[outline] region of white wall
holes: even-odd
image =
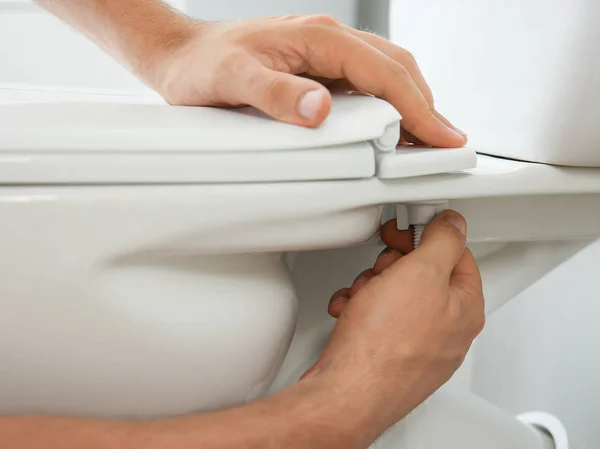
[[[597,420],[600,414],[600,287],[597,282],[600,272],[600,242],[597,242],[520,295],[490,318],[476,346],[473,384],[475,392],[511,412],[518,413],[539,409],[553,413],[564,421],[580,448],[600,448],[600,433],[597,428]]]
[[[314,14],[318,13],[329,14],[348,24],[356,23],[357,0],[239,0],[216,1],[212,0],[188,0],[190,13],[195,16],[208,20],[237,20],[245,18],[293,14]]]
[[[11,83],[31,83],[36,84],[103,87],[140,87],[140,83],[124,69],[89,41],[50,15],[43,12],[24,10],[10,13],[0,13],[0,81]]]
[[[141,83],[111,58],[80,34],[38,7],[30,0],[0,0],[0,82],[23,83],[103,88],[146,89]],[[357,0],[230,0],[224,1],[202,0],[168,0],[171,4],[195,16],[208,20],[231,20],[250,17],[296,13],[306,14],[317,13],[330,14],[351,25],[356,21]]]
[[[73,86],[84,87],[143,89],[143,85],[127,71],[86,38],[34,4],[31,0],[0,0],[0,82]],[[174,0],[182,5],[182,0]]]

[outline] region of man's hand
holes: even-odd
[[[460,147],[466,143],[466,135],[435,110],[432,94],[413,56],[406,50],[376,35],[354,29],[324,15],[275,17],[231,22],[200,22],[177,13],[158,0],[97,0],[77,1],[34,0],[40,5],[80,30],[162,96],[167,102],[176,105],[213,106],[230,106],[251,105],[279,120],[308,127],[318,126],[328,116],[332,97],[325,86],[345,88],[380,97],[391,103],[402,114],[403,138],[409,142],[444,147]]]
[[[382,98],[394,105],[403,117],[402,124],[404,129],[422,141],[435,146],[463,146],[466,136],[435,110],[432,94],[413,56],[407,51],[378,36],[348,27],[326,15],[278,17],[247,20],[231,23],[198,23],[181,40],[180,45],[170,54],[155,58],[143,76],[170,103],[180,105],[234,106],[252,105],[281,121],[307,126],[317,126],[325,119],[330,110],[331,98],[327,89],[314,79],[330,84],[331,79],[348,88]]]
[[[388,222],[382,229],[381,235],[388,248],[380,255],[373,268],[361,273],[352,286],[335,293],[330,302],[329,311],[332,316],[339,318],[330,341],[319,361],[304,377],[323,376],[334,378],[339,393],[353,395],[357,402],[370,396],[381,410],[373,409],[373,414],[389,425],[402,418],[448,380],[461,364],[474,339],[482,329],[485,321],[484,304],[480,274],[471,252],[465,247],[466,221],[454,211],[446,211],[435,218],[426,228],[419,248],[411,252],[410,232],[397,230],[395,221]]]

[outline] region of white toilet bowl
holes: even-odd
[[[288,383],[310,362],[323,338],[307,347],[300,330],[330,326],[324,313],[326,298],[308,297],[306,283],[294,285],[283,253],[300,252],[296,262],[312,251],[349,247],[370,241],[388,212],[400,205],[441,199],[466,216],[470,225],[469,241],[480,260],[490,311],[600,236],[600,168],[566,168],[476,155],[472,149],[445,150],[395,149],[399,133],[399,116],[389,104],[371,97],[336,94],[331,116],[320,129],[311,130],[275,122],[251,109],[169,108],[153,97],[87,94],[4,87],[0,89],[0,291],[0,357],[7,362],[0,369],[0,413],[33,412],[104,416],[162,416],[215,408],[251,400]],[[293,335],[300,305],[300,325],[285,364],[280,370]],[[401,207],[397,207],[399,226],[409,226]],[[301,314],[322,302],[320,315]]]

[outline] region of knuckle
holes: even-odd
[[[286,84],[283,78],[278,76],[273,76],[265,83],[264,90],[263,94],[272,114],[278,115],[282,113],[282,109],[281,107],[282,103],[281,99],[284,98],[285,84]]]
[[[383,72],[392,80],[400,81],[404,84],[413,83],[412,77],[407,69],[401,64],[391,59],[384,59],[384,64],[382,67]],[[397,88],[397,83],[393,82],[386,82],[384,86],[383,96],[392,96],[392,90]]]
[[[467,297],[460,301],[460,312],[457,317],[461,322],[465,323],[464,328],[465,333],[472,339],[473,339],[479,335],[485,326],[486,319],[483,294],[480,290],[475,293],[466,293]]]
[[[426,94],[426,99],[429,106],[431,110],[434,110],[436,106],[435,98],[431,90],[429,90]]]
[[[401,48],[401,53],[404,60],[411,64],[417,65],[417,62],[415,57],[413,53],[408,50]]]
[[[422,93],[425,98],[426,101],[430,111],[433,113],[435,110],[435,99],[431,90],[428,85],[425,85],[422,90]]]
[[[322,26],[337,27],[341,26],[340,22],[332,16],[327,14],[316,14],[310,15],[305,17],[305,24]]]
[[[290,14],[283,16],[279,19],[284,20],[297,20],[305,17],[304,15],[298,14]]]
[[[282,95],[285,89],[285,82],[283,78],[278,76],[272,76],[267,82],[265,86],[265,90],[264,94],[269,98],[269,100],[274,102],[276,100]]]
[[[481,313],[475,321],[474,326],[475,336],[479,335],[483,330],[485,326],[486,322],[486,320],[485,313]]]
[[[434,353],[434,358],[441,362],[445,368],[450,370],[451,373],[453,373],[460,368],[464,361],[469,351],[470,345],[457,345],[452,347],[448,347],[440,353]]]
[[[468,348],[467,350],[457,352],[452,359],[451,362],[454,369],[457,370],[461,367],[464,362],[465,359],[468,352]]]
[[[473,329],[476,336],[480,334],[483,330],[486,323],[486,319],[484,301],[483,293],[479,293],[477,297],[478,303],[477,301],[477,306],[475,315],[473,321]]]

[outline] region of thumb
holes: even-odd
[[[461,215],[454,211],[448,210],[437,215],[425,228],[420,245],[411,255],[421,258],[427,265],[446,275],[450,276],[464,254],[466,246],[466,233],[467,227],[466,220]]]
[[[272,70],[259,63],[248,68],[249,72],[243,78],[242,83],[237,89],[241,97],[240,102],[257,108],[279,121],[310,127],[315,127],[322,123],[329,114],[331,107],[331,95],[327,88],[314,80]]]

